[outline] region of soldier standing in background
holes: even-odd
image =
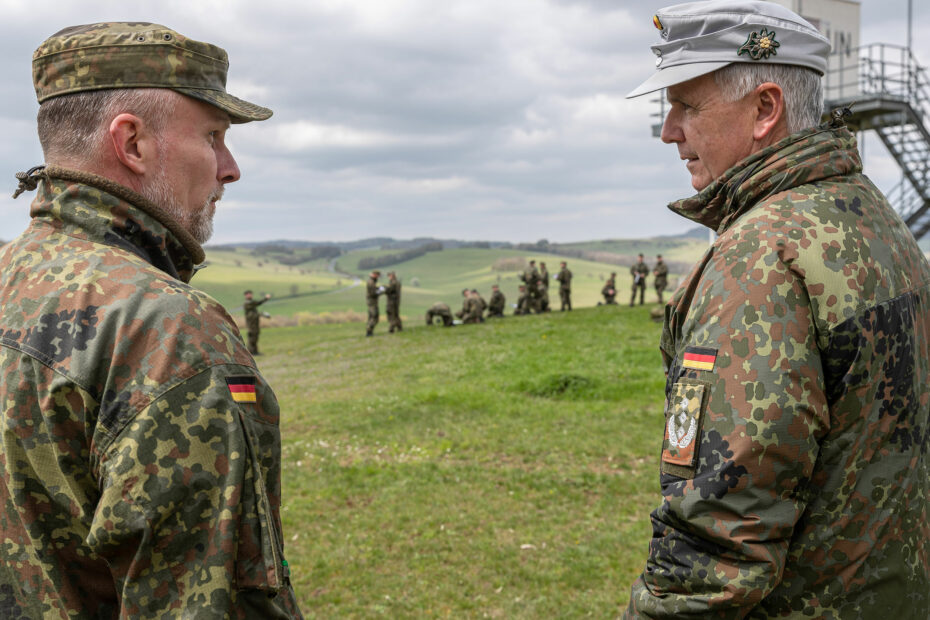
[[[549,281],[549,273],[546,266],[546,262],[540,262],[539,270],[539,274],[540,282],[548,295]]]
[[[662,255],[658,253],[656,265],[653,270],[654,280],[654,286],[656,291],[659,305],[663,303],[663,293],[667,285],[668,267],[663,261]]]
[[[567,267],[567,263],[563,260],[560,264],[560,272],[555,276],[559,283],[559,290],[561,302],[561,311],[571,311],[572,307],[571,302],[571,287],[572,273]]]
[[[649,273],[649,268],[644,262],[644,256],[641,252],[638,256],[637,263],[630,267],[630,272],[633,278],[632,283],[632,292],[630,306],[634,306],[636,297],[638,290],[640,299],[640,305],[644,305],[644,298],[646,287],[646,279]]]
[[[657,69],[630,97],[665,88],[670,105],[660,138],[676,146],[698,194],[668,205],[672,210],[717,232],[717,238],[667,304],[660,348],[667,372],[665,421],[660,460],[661,504],[651,513],[652,531],[645,568],[633,585],[626,618],[930,618],[930,318],[930,266],[904,222],[863,172],[855,135],[844,126],[842,110],[822,125],[822,77],[828,66],[829,40],[803,18],[774,2],[719,0],[672,6],[655,14]]]
[[[379,320],[379,303],[378,296],[384,292],[384,287],[378,287],[378,281],[380,274],[380,270],[373,270],[370,274],[369,278],[366,284],[366,300],[368,315],[366,337],[373,336],[373,331]]]
[[[425,315],[426,326],[432,326],[435,318],[440,318],[445,327],[450,327],[454,324],[451,310],[447,303],[437,302],[428,309]]]
[[[399,313],[399,309],[401,293],[401,284],[397,278],[393,270],[388,273],[388,285],[385,287],[384,292],[386,299],[386,312],[389,324],[389,333],[396,331],[402,331],[402,324]]]
[[[492,287],[492,292],[489,303],[488,312],[488,318],[496,318],[503,317],[506,301],[504,294],[499,289],[499,285],[495,284]]]
[[[262,300],[258,301],[253,299],[253,292],[247,289],[244,293],[245,300],[243,305],[247,327],[248,349],[252,355],[260,355],[257,346],[260,333],[260,313],[257,308],[266,302],[271,298],[270,294],[266,294]]]
[[[616,305],[616,283],[615,285],[616,272],[611,272],[611,275],[602,288],[601,293],[604,298],[604,305]]]
[[[530,260],[528,264],[520,278],[526,286],[525,290],[527,297],[526,310],[525,314],[532,312],[539,312],[538,299],[538,292],[539,274],[534,260]]]
[[[211,237],[213,214],[226,186],[241,177],[225,139],[231,123],[265,120],[272,112],[226,93],[227,53],[219,47],[193,40],[156,23],[126,22],[66,27],[42,43],[33,56],[32,71],[39,106],[37,126],[46,164],[21,174],[16,194],[36,190],[28,229],[0,250],[0,436],[0,615],[4,618],[300,618],[284,552],[279,506],[281,454],[278,404],[229,314],[219,303],[188,284],[205,257],[202,245]]]

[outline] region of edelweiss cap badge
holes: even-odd
[[[775,31],[769,31],[765,28],[758,32],[751,32],[745,43],[739,49],[737,55],[747,54],[754,60],[758,60],[767,59],[771,56],[777,56],[777,49],[781,44],[775,40],[776,35]]]

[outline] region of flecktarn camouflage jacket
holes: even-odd
[[[127,189],[91,175],[49,168],[40,182],[28,231],[0,250],[0,514],[0,618],[27,618],[284,618],[299,617],[284,555],[280,518],[280,442],[277,401],[249,355],[232,320],[216,301],[186,284],[203,253],[195,241],[159,216],[157,208]]]
[[[674,210],[717,231],[720,236],[676,292],[668,307],[661,347],[668,372],[661,477],[663,503],[652,513],[653,535],[645,570],[632,587],[629,617],[694,618],[929,618],[930,610],[930,268],[905,225],[862,172],[855,139],[848,130],[821,127],[796,134],[745,159],[696,196],[671,205]]]

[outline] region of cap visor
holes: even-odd
[[[229,114],[232,123],[241,123],[265,120],[271,117],[273,113],[270,109],[245,101],[221,91],[201,89],[183,88],[173,88],[177,91],[215,106],[223,110]]]
[[[633,98],[681,83],[711,72],[731,64],[731,62],[702,62],[673,66],[658,70],[654,74],[626,96],[627,99]]]

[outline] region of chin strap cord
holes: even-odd
[[[15,173],[15,177],[19,182],[18,186],[12,196],[14,199],[26,191],[34,191],[37,187],[38,182],[46,165],[39,165],[31,168],[25,172],[19,172]]]

